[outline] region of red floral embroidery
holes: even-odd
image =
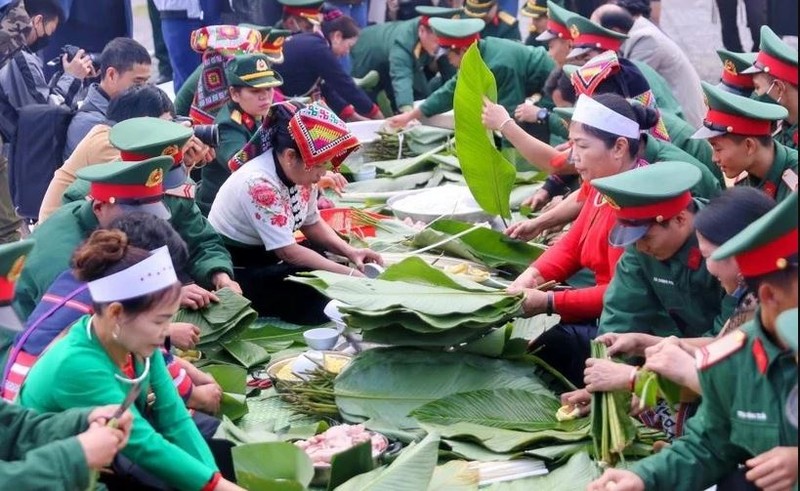
[[[311,193],[311,186],[303,186],[300,191],[301,195],[301,199],[304,203],[308,203],[310,201]]]
[[[252,199],[258,205],[267,208],[274,206],[278,200],[275,190],[268,184],[264,183],[252,184],[248,191]]]
[[[270,220],[272,225],[280,227],[282,227],[286,225],[288,221],[287,217],[284,215],[278,214],[280,215],[273,215]]]
[[[257,220],[261,220],[261,218],[262,218],[260,213],[256,212],[254,215],[256,219]]]

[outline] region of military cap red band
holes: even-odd
[[[761,69],[765,72],[777,78],[788,82],[794,85],[798,85],[798,67],[795,65],[784,61],[778,58],[772,56],[764,51],[760,51],[756,59],[755,66]]]
[[[741,274],[745,277],[756,277],[773,272],[781,270],[788,266],[787,258],[798,253],[798,229],[796,228],[786,234],[774,240],[763,245],[736,255],[735,259],[739,267]]]
[[[712,125],[725,128],[728,133],[751,136],[767,136],[772,134],[772,121],[766,120],[754,119],[722,112],[717,110],[709,109],[704,121],[705,126]]]
[[[660,222],[671,218],[677,215],[686,208],[692,199],[690,192],[687,191],[677,196],[660,202],[640,206],[620,207],[607,198],[610,206],[616,210],[617,219],[634,221],[655,219]]]
[[[11,281],[7,278],[3,277],[0,277],[0,304],[10,303],[14,298],[15,282]]]
[[[420,19],[420,25],[428,27],[430,18],[429,16],[422,16]]]
[[[120,156],[123,161],[130,162],[137,162],[146,160],[154,157],[151,155],[143,154],[134,152],[126,151],[121,151]],[[171,155],[174,164],[178,164],[182,162],[183,158],[183,155],[181,151],[179,151]]]
[[[147,186],[143,184],[128,185],[122,184],[111,184],[99,182],[92,182],[90,186],[90,196],[94,199],[102,202],[113,203],[119,200],[146,200],[149,198],[160,198],[164,195],[163,183],[159,183],[151,186]]]
[[[722,77],[722,81],[726,84],[730,86],[741,88],[750,89],[754,88],[753,74],[746,74],[742,75],[738,74],[734,74],[726,70],[723,70]]]
[[[467,48],[475,42],[480,39],[479,32],[472,35],[464,38],[452,38],[439,35],[438,38],[438,44],[445,47],[452,48]]]
[[[552,19],[548,19],[547,26],[547,30],[555,34],[559,37],[568,40],[573,38],[568,27]]]
[[[619,50],[624,40],[593,34],[580,34],[572,40],[575,47],[589,47],[601,49],[605,51],[610,50],[617,52]]]
[[[319,7],[306,7],[284,6],[283,9],[284,15],[291,15],[304,17],[309,18],[317,18],[320,13]]]

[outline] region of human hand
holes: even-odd
[[[498,131],[503,124],[510,119],[508,112],[503,106],[494,103],[484,96],[483,101],[483,106],[481,118],[482,124],[488,129],[494,131]]]
[[[200,328],[190,323],[182,322],[172,322],[169,327],[169,333],[170,343],[181,350],[192,350],[199,341],[200,332]]]
[[[532,211],[536,211],[548,203],[551,199],[550,193],[543,187],[537,190],[534,194],[522,201],[521,206],[528,206]]]
[[[110,465],[119,450],[122,449],[127,439],[124,433],[121,429],[111,427],[103,425],[98,422],[93,422],[85,432],[78,434],[77,439],[81,446],[89,468],[97,470]]]
[[[560,398],[562,405],[566,405],[579,408],[581,418],[582,417],[588,415],[591,410],[591,405],[592,395],[585,389],[579,389],[577,390],[563,393]]]
[[[88,77],[93,77],[97,75],[90,57],[86,53],[84,49],[79,49],[75,55],[71,60],[67,60],[68,57],[66,53],[62,57],[62,65],[64,72],[80,80],[82,80]]]
[[[219,412],[223,392],[220,386],[215,383],[209,383],[207,384],[194,386],[187,402],[189,408],[198,410],[213,415]]]
[[[645,486],[643,480],[637,475],[631,471],[616,469],[607,469],[601,477],[589,484],[586,491],[645,491]]]
[[[542,234],[546,229],[539,217],[522,221],[511,224],[504,232],[508,237],[524,241],[528,241]]]
[[[341,174],[337,172],[327,171],[325,175],[318,181],[317,186],[321,189],[332,189],[340,197],[348,183],[347,179]]]
[[[603,343],[607,348],[607,352],[608,356],[615,356],[620,354],[629,355],[642,355],[644,348],[641,337],[638,333],[607,333],[597,337],[595,341]]]
[[[120,407],[119,405],[107,405],[95,408],[89,415],[87,419],[90,424],[95,423],[105,426],[113,417]],[[116,420],[116,427],[123,433],[123,440],[119,448],[124,448],[127,444],[130,434],[133,422],[133,415],[130,410],[126,410]]]
[[[521,275],[517,277],[507,289],[508,293],[513,295],[519,293],[528,288],[534,288],[538,286],[540,274],[536,268],[532,267],[528,267]]]
[[[746,466],[750,469],[745,476],[748,480],[764,491],[782,491],[792,489],[798,478],[798,447],[776,447],[753,458],[746,461]]]
[[[221,271],[216,273],[212,277],[212,282],[216,289],[217,290],[227,288],[240,295],[244,294],[239,284],[231,278],[229,274]]]
[[[688,353],[677,344],[667,343],[660,343],[645,350],[646,361],[644,367],[682,386],[690,388],[694,390],[699,387],[699,381],[695,364],[694,357]]]
[[[515,108],[514,117],[517,121],[534,123],[538,122],[538,114],[541,108],[533,104],[526,103],[522,103]]]
[[[586,390],[590,392],[605,392],[628,389],[630,383],[630,375],[634,367],[624,364],[605,359],[589,358],[586,362],[586,368],[584,371],[584,381]]]
[[[404,112],[386,119],[385,123],[388,127],[397,129],[404,128],[415,119],[414,111]]]
[[[376,263],[383,266],[383,260],[379,253],[367,248],[353,248],[348,257],[348,258],[359,272],[364,272],[364,263]]]
[[[181,307],[185,307],[194,310],[198,310],[206,307],[212,302],[218,302],[219,300],[215,294],[203,288],[196,284],[189,284],[181,287],[181,298],[180,303]]]
[[[183,163],[188,169],[190,169],[198,165],[203,165],[209,162],[209,153],[213,152],[213,148],[205,144],[194,135],[187,140],[182,149]]]
[[[524,289],[524,296],[522,308],[525,317],[531,317],[538,314],[546,312],[548,292],[541,291],[536,289]]]

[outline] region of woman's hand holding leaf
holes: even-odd
[[[584,382],[586,385],[586,390],[590,392],[607,392],[619,390],[623,390],[629,387],[630,374],[633,367],[625,364],[615,362],[605,359],[590,358],[586,362],[586,368],[584,372]]]
[[[481,117],[482,124],[489,130],[496,131],[500,129],[501,125],[511,118],[510,117],[508,111],[503,106],[491,102],[488,98],[484,96],[483,103],[483,109]]]
[[[519,276],[512,283],[507,289],[508,294],[517,294],[526,289],[537,287],[542,279],[541,275],[537,269],[533,267],[529,267]]]
[[[193,387],[188,403],[188,407],[210,414],[217,414],[219,411],[223,393],[221,387],[215,383],[202,385]]]
[[[359,272],[364,272],[364,263],[376,263],[383,266],[383,260],[379,253],[367,248],[353,248],[349,253],[347,257],[355,266]]]
[[[551,199],[550,193],[543,187],[537,190],[534,194],[522,201],[521,206],[528,206],[533,212],[538,210],[548,203],[557,199],[560,201],[560,197],[553,198]]]
[[[547,304],[547,299],[548,293],[535,289],[524,289],[523,311],[525,317],[529,317],[546,312]]]
[[[529,241],[543,233],[547,227],[540,219],[541,217],[536,218],[514,223],[512,224],[506,229],[505,234],[511,238],[525,241]]]
[[[579,389],[577,390],[563,393],[560,398],[563,405],[579,408],[581,417],[588,415],[591,410],[591,405],[592,395],[585,389]]]
[[[694,358],[688,353],[676,344],[661,343],[645,350],[646,360],[644,367],[680,385],[688,388],[700,394],[700,388],[698,376],[695,367]]]
[[[646,339],[639,333],[606,333],[596,338],[597,341],[605,344],[607,348],[607,352],[609,356],[626,355],[643,355],[645,347]]]

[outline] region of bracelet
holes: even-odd
[[[546,293],[546,313],[548,316],[553,315],[554,311],[554,294],[551,290]]]
[[[513,117],[509,117],[501,123],[498,128],[498,130],[501,134],[502,133],[504,126],[508,123],[512,121],[513,121]]]
[[[630,392],[634,392],[635,390],[635,385],[640,368],[639,366],[634,366],[636,367],[633,367],[631,372],[629,376],[629,386]]]

